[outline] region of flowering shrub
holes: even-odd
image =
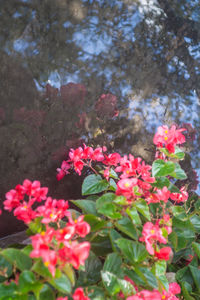
[[[40,182],[26,180],[7,193],[4,203],[4,209],[13,212],[17,219],[22,220],[28,227],[27,233],[30,237],[31,242],[28,246],[19,248],[8,248],[0,251],[0,299],[25,299],[32,300],[55,299],[59,300],[116,299],[138,300],[143,299],[165,300],[186,299],[199,299],[200,285],[200,271],[198,261],[200,257],[200,243],[199,239],[200,227],[200,198],[190,198],[185,187],[180,185],[181,180],[185,180],[187,176],[178,161],[184,159],[184,152],[177,146],[185,143],[184,128],[160,126],[154,137],[154,143],[157,147],[155,159],[151,167],[140,158],[136,158],[132,155],[122,157],[117,153],[108,154],[106,147],[93,148],[86,146],[70,150],[68,160],[62,162],[61,167],[57,169],[57,179],[60,180],[73,169],[81,176],[83,168],[89,168],[92,172],[83,180],[82,191],[83,199],[70,201],[78,207],[80,211],[70,210],[68,202],[62,199],[57,200],[47,196],[48,189],[40,186]]]

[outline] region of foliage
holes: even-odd
[[[126,299],[130,300],[145,299],[178,299],[177,293],[185,299],[199,299],[200,273],[198,260],[200,259],[200,245],[199,236],[200,224],[199,207],[200,199],[196,199],[195,205],[189,198],[185,185],[178,189],[177,183],[186,178],[186,174],[179,164],[179,160],[184,158],[184,153],[177,145],[185,143],[185,138],[182,133],[186,129],[177,129],[174,125],[170,128],[163,126],[158,128],[153,142],[157,146],[156,157],[151,167],[140,158],[136,158],[131,155],[122,157],[117,153],[108,154],[105,147],[92,148],[85,145],[76,149],[71,149],[68,160],[63,162],[57,176],[58,180],[62,179],[72,167],[80,175],[84,167],[88,167],[94,173],[89,175],[83,180],[82,193],[86,198],[72,201],[83,212],[84,216],[74,210],[69,209],[68,202],[62,199],[58,200],[47,197],[48,189],[40,186],[40,182],[25,180],[22,185],[18,185],[7,193],[4,208],[9,211],[14,210],[14,215],[25,222],[29,228],[27,232],[30,236],[31,244],[20,249],[10,248],[0,250],[0,300],[11,299],[23,299],[32,300],[53,299],[62,300],[72,299],[76,300],[99,299]]]

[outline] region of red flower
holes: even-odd
[[[107,155],[109,156],[105,155],[105,160],[102,162],[106,165],[110,165],[117,166],[117,164],[120,162],[121,156],[117,153],[113,153],[111,154]]]
[[[68,221],[67,226],[70,226],[75,228],[75,232],[81,237],[85,237],[90,231],[90,225],[86,222],[82,220],[84,220],[84,216],[79,216],[77,220],[73,220],[71,216],[71,213],[69,212],[67,212],[66,216],[68,217],[69,223]]]
[[[181,193],[172,193],[170,194],[170,198],[178,203],[182,202],[186,202],[188,198],[188,194],[185,190],[185,187],[182,187],[180,190]]]
[[[59,256],[60,260],[64,262],[64,263],[68,262],[72,264],[72,266],[76,269],[78,269],[80,265],[84,265],[86,259],[88,258],[90,249],[90,243],[88,242],[84,242],[79,244],[77,241],[73,241],[70,243],[66,241],[65,243],[64,241],[64,247],[61,249],[59,249]]]
[[[154,290],[152,291],[144,290],[140,292],[133,296],[128,297],[126,300],[162,300],[161,295],[159,292],[160,291]]]
[[[80,287],[76,289],[74,294],[73,295],[73,300],[90,300],[90,298],[84,295],[84,293],[83,288]]]
[[[168,261],[173,255],[172,249],[169,247],[163,247],[165,248],[161,248],[158,252],[156,250],[155,255],[158,259],[159,259]]]

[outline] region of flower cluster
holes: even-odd
[[[181,291],[180,286],[175,282],[169,284],[169,290],[167,291],[163,289],[161,293],[157,290],[150,291],[146,290],[143,290],[139,292],[133,296],[128,297],[127,300],[165,300],[176,300],[180,299],[175,296],[175,295],[180,293]]]
[[[73,300],[90,300],[90,298],[84,295],[84,292],[82,288],[77,288],[74,293],[73,296]],[[59,297],[55,300],[68,300],[68,297]]]
[[[159,148],[161,148],[164,146],[169,152],[174,153],[175,151],[175,146],[179,144],[183,144],[185,141],[185,136],[180,132],[186,131],[186,129],[184,128],[177,129],[176,126],[177,125],[172,125],[171,128],[167,128],[169,127],[165,125],[158,127],[157,132],[154,137],[153,141],[155,145]]]

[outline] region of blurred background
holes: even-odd
[[[12,0],[6,1],[0,0],[0,7],[0,178],[0,200],[1,208],[6,192],[25,179],[40,180],[42,186],[48,186],[51,197],[67,199],[79,198],[82,178],[74,174],[66,177],[58,183],[56,179],[56,169],[66,157],[70,148],[80,146],[84,143],[95,146],[106,145],[110,151],[117,151],[122,154],[131,153],[135,156],[139,156],[151,163],[155,153],[152,139],[157,127],[163,124],[174,124],[187,128],[186,159],[182,164],[188,175],[186,183],[190,192],[199,193],[198,176],[200,172],[200,67],[200,2],[196,0],[93,0]],[[23,229],[23,224],[15,220],[11,213],[3,212],[0,221],[0,237]]]

